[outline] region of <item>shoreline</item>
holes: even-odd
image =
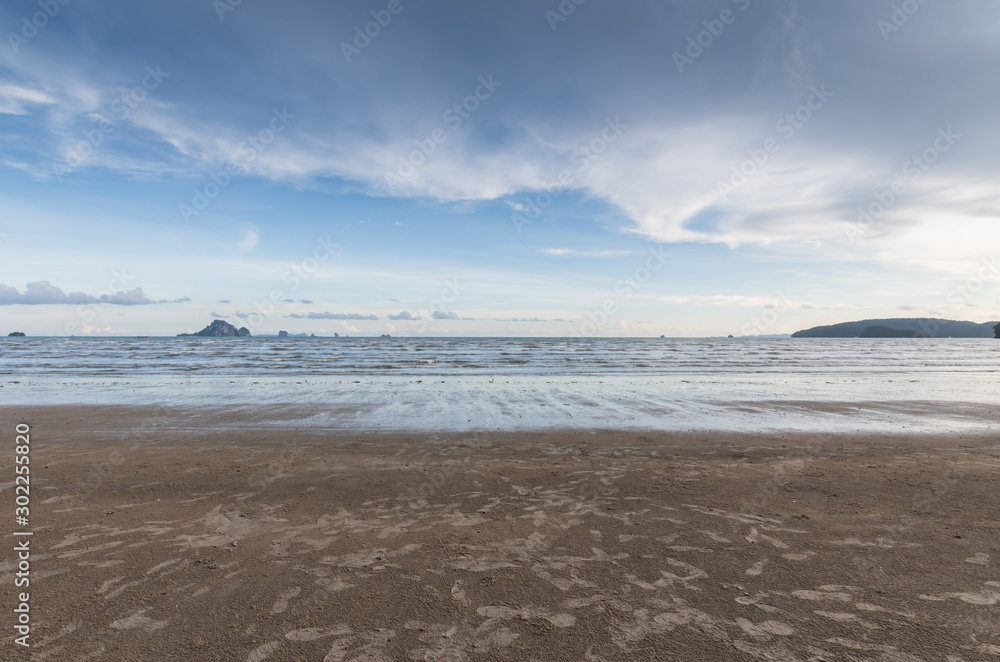
[[[369,431],[471,432],[480,429],[520,431],[619,428],[641,431],[714,430],[745,433],[782,432],[891,433],[897,431],[939,433],[994,432],[1000,430],[1000,409],[992,395],[995,373],[859,374],[853,371],[847,374],[772,374],[728,375],[706,374],[570,376],[412,376],[406,377],[318,376],[209,376],[79,377],[31,376],[0,381],[1,410],[13,413],[42,401],[55,410],[74,406],[98,408],[112,402],[122,407],[153,408],[195,417],[206,425],[221,417],[230,427],[267,426],[277,431],[286,425],[318,430]],[[225,416],[226,411],[242,411],[242,417]]]
[[[32,423],[33,653],[46,659],[407,660],[543,659],[556,661],[687,659],[943,659],[946,653],[971,661],[999,654],[1000,479],[1000,446],[995,435],[836,435],[578,431],[456,433],[353,433],[264,428],[225,429],[246,412],[235,411],[183,422],[183,412],[121,407],[3,407],[0,418],[11,430],[21,415]],[[3,457],[0,471],[12,476],[12,459]],[[0,581],[12,582],[12,565],[6,564]],[[5,483],[0,496],[9,505],[12,487]]]

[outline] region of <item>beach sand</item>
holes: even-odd
[[[234,427],[248,412],[108,407],[3,407],[2,512],[13,532],[13,428],[20,421],[31,423],[32,660],[329,660],[822,660],[1000,660],[1000,443],[995,436],[857,436],[584,431],[447,434],[356,434],[260,424]],[[15,566],[9,544],[1,559],[3,650],[12,651]]]

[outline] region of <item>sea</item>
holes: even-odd
[[[236,413],[227,424],[362,431],[442,431],[573,429],[637,429],[679,431],[944,433],[949,432],[1000,433],[1000,339],[917,339],[425,338],[219,338],[53,337],[0,339],[0,406],[83,405],[158,406],[201,412],[222,410]]]

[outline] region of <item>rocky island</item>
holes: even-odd
[[[8,337],[25,337],[25,333],[19,331],[15,331],[8,334]]]
[[[251,337],[251,332],[245,326],[238,329],[234,326],[222,320],[214,320],[211,324],[200,331],[195,333],[186,333],[178,334],[178,337]]]

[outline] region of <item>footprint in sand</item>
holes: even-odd
[[[798,590],[792,591],[791,595],[801,600],[816,601],[821,601],[830,600],[848,603],[852,602],[853,599],[850,592],[857,591],[858,587],[841,585],[824,585],[817,588],[820,590]]]
[[[524,607],[517,609],[501,606],[486,606],[477,609],[477,614],[483,617],[504,619],[519,618],[523,620],[529,620],[538,618],[545,619],[555,627],[564,628],[573,626],[576,622],[576,617],[567,613],[552,614],[545,609],[529,607]]]
[[[969,604],[984,606],[992,606],[1000,603],[1000,592],[988,588],[976,593],[966,592],[951,592],[938,596],[923,594],[918,596],[921,600],[934,601],[943,601],[952,598],[956,598]],[[989,587],[1000,588],[1000,582],[993,581],[989,581],[984,584]]]
[[[766,599],[769,595],[769,593],[763,592],[759,592],[753,596],[749,596],[745,595],[736,597],[735,601],[739,604],[756,606],[759,609],[767,613],[782,613],[782,610],[776,607],[763,603],[762,600]]]
[[[737,618],[736,621],[742,630],[751,636],[757,638],[769,638],[772,636],[788,636],[794,633],[794,629],[790,626],[779,621],[769,620],[758,623],[754,623],[744,618]]]
[[[699,532],[709,537],[709,538],[715,542],[730,544],[731,542],[729,539],[716,532],[703,530]]]
[[[275,614],[283,612],[287,610],[290,600],[298,596],[301,592],[303,588],[297,586],[281,594],[271,610],[271,614]]]
[[[812,551],[808,551],[803,553],[790,553],[782,554],[782,558],[789,560],[796,561],[801,561],[806,560],[815,555],[817,553]]]
[[[456,661],[469,659],[465,651],[472,651],[479,654],[488,653],[492,650],[510,646],[519,638],[518,634],[502,627],[495,629],[501,619],[491,618],[474,629],[467,625],[457,626],[450,624],[441,624],[410,621],[404,627],[408,630],[417,631],[419,641],[429,646],[412,649],[409,653],[409,659],[415,660]]]
[[[396,632],[391,629],[378,629],[371,632],[345,637],[335,642],[323,660],[323,662],[344,662],[350,653],[355,655],[352,660],[360,661],[381,662],[393,659],[384,652],[389,641],[396,637]]]
[[[826,640],[827,642],[839,645],[853,650],[870,651],[874,651],[893,654],[897,652],[897,648],[893,646],[860,642],[858,641],[843,637],[833,637]]]
[[[334,627],[324,628],[308,628],[293,630],[285,634],[285,638],[291,641],[300,642],[306,642],[332,636],[344,636],[352,634],[352,629],[346,625],[339,625]]]
[[[859,620],[857,616],[853,614],[844,612],[831,612],[819,610],[814,610],[814,613],[825,618],[839,622],[847,622]]]
[[[773,546],[780,549],[788,549],[789,545],[778,539],[768,535],[760,533],[757,527],[752,527],[750,534],[744,537],[750,544],[756,544],[760,539],[768,542]]]
[[[451,596],[453,600],[461,604],[466,605],[471,604],[471,601],[466,598],[466,593],[464,589],[465,584],[464,580],[456,580],[451,590]]]
[[[147,608],[134,613],[131,616],[112,622],[110,627],[114,629],[121,630],[140,628],[150,632],[154,632],[162,629],[169,624],[169,620],[157,621],[143,615],[151,609]]]
[[[245,662],[262,662],[271,656],[281,645],[281,641],[273,641],[260,646],[252,651]]]
[[[145,574],[149,575],[166,568],[182,560],[181,558],[176,558],[163,562],[147,570]]]

